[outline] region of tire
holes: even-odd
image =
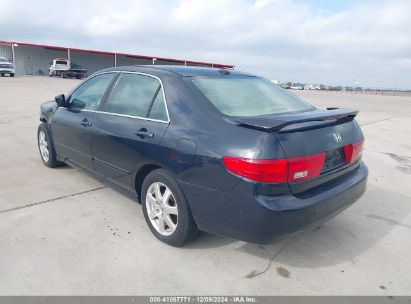
[[[159,240],[172,246],[180,247],[194,239],[199,233],[187,201],[181,189],[172,175],[165,170],[158,169],[151,172],[145,179],[142,186],[141,195],[141,203],[145,220],[151,231]],[[156,185],[159,185],[160,195],[162,199],[168,188],[171,192],[168,202],[156,203],[155,193]],[[163,220],[159,218],[168,218],[168,220]],[[153,219],[151,221],[149,213]],[[170,227],[174,225],[174,230]],[[178,214],[174,214],[176,210]],[[160,232],[162,227],[163,232]],[[162,221],[164,224],[160,225]],[[166,210],[169,210],[169,214]]]
[[[61,166],[63,163],[57,160],[57,157],[54,146],[49,125],[45,123],[43,123],[39,125],[37,133],[38,146],[41,159],[42,159],[44,165],[48,167],[53,168]],[[48,153],[45,153],[43,149],[47,149]],[[45,143],[42,141],[45,140]],[[45,156],[48,155],[48,157]]]
[[[13,73],[9,75],[11,76],[9,77],[14,77],[14,73]]]
[[[1,74],[0,74],[2,78],[4,75],[2,72]]]

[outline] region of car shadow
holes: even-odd
[[[276,262],[285,265],[304,268],[314,268],[338,264],[348,261],[355,264],[355,258],[373,247],[395,228],[411,229],[411,224],[401,222],[411,212],[410,197],[370,185],[362,198],[352,206],[329,221],[318,226],[312,226],[302,231],[278,237],[271,243],[266,245],[261,245],[237,241],[229,238],[219,237],[204,233],[194,242],[185,248],[190,250],[212,248],[226,246],[232,249],[270,261],[274,256]],[[238,242],[239,246],[228,246],[234,242]]]
[[[237,240],[226,237],[220,236],[215,235],[201,231],[200,230],[199,234],[196,239],[191,242],[182,248],[189,249],[210,249],[214,248],[223,247],[238,241]]]
[[[64,163],[60,166],[52,169],[59,170],[70,170],[68,169],[72,170],[76,170],[75,168],[71,167],[68,165]]]
[[[395,228],[411,229],[411,223],[403,223],[403,219],[411,212],[410,197],[373,185],[368,185],[367,191],[361,199],[342,213],[322,224],[309,227],[302,231],[277,237],[274,241],[269,244],[262,245],[244,242],[229,238],[201,232],[195,240],[183,247],[186,250],[211,249],[220,248],[224,250],[232,250],[248,254],[270,261],[275,255],[275,261],[281,264],[305,268],[313,268],[338,264],[348,261],[355,264],[355,258],[373,247]],[[58,168],[61,170],[72,169],[67,165]],[[120,190],[110,184],[106,184],[115,191]]]

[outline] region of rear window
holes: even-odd
[[[312,106],[295,96],[280,88],[271,82],[263,78],[257,77],[237,77],[193,77],[192,81],[196,86],[219,111],[227,116],[246,117],[287,113],[294,112],[307,111],[312,109]]]

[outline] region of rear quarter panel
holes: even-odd
[[[241,127],[219,115],[212,112],[207,105],[209,101],[194,91],[183,81],[177,78],[163,79],[170,118],[170,124],[159,148],[158,161],[164,164],[168,169],[176,174],[179,181],[223,192],[229,192],[241,180],[226,170],[222,162],[222,156],[231,156],[263,159],[284,158],[284,154],[275,136],[271,133]],[[188,140],[192,143],[186,145],[181,145],[181,140]]]

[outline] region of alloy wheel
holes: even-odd
[[[145,201],[148,216],[152,225],[158,233],[164,236],[168,236],[174,233],[177,227],[178,223],[178,207],[174,196],[170,189],[165,184],[158,182],[153,182],[149,187],[147,191],[146,198],[146,203]]]
[[[49,152],[47,140],[45,132],[41,130],[39,133],[39,147],[41,156],[45,163],[46,161],[46,164],[49,160]]]

